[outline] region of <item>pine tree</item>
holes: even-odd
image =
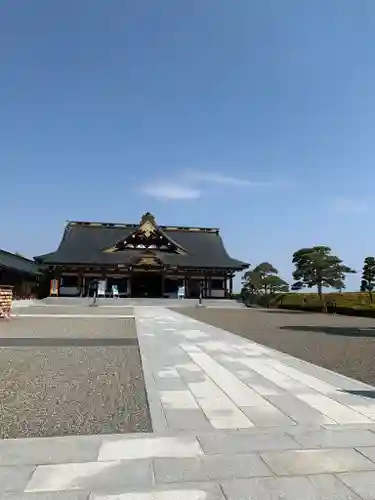
[[[361,283],[361,292],[368,292],[371,304],[373,300],[372,293],[375,287],[375,257],[366,257],[363,268]]]

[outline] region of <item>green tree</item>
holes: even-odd
[[[259,291],[265,294],[269,293],[269,281],[270,277],[278,274],[278,270],[271,264],[267,262],[262,262],[254,268],[254,273],[257,278],[259,285]]]
[[[267,287],[270,294],[280,293],[284,293],[289,291],[289,284],[277,275],[272,275],[265,278],[266,284]]]
[[[275,293],[277,292],[288,291],[288,284],[278,276],[278,270],[271,264],[267,262],[263,262],[245,273],[242,280],[243,287],[248,293],[253,295]]]
[[[242,290],[244,295],[254,295],[258,293],[259,293],[259,276],[255,274],[253,270],[249,270],[243,275],[242,280]]]
[[[324,246],[316,246],[309,248],[302,248],[293,254],[293,263],[295,267],[293,274],[293,279],[296,280],[292,287],[292,290],[300,290],[305,287],[311,288],[316,287],[321,300],[323,300],[323,288],[330,287],[339,290],[345,287],[344,283],[346,274],[351,273],[355,273],[356,271],[345,265],[339,257],[331,254],[331,248]]]
[[[369,299],[372,304],[373,300],[373,296],[372,294],[375,287],[375,257],[366,257],[364,263],[361,282],[361,292],[368,292],[369,296]]]

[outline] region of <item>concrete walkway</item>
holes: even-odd
[[[121,298],[99,297],[98,302],[101,306],[132,307],[140,307],[179,308],[183,307],[192,308],[198,305],[198,299],[186,299],[180,300],[176,298]],[[77,307],[85,306],[92,301],[92,298],[82,297],[49,297],[36,302],[39,305],[47,305]],[[235,309],[245,309],[244,303],[229,299],[203,299],[201,305],[206,308]]]
[[[154,434],[68,437],[58,438],[11,440],[0,442],[0,498],[17,500],[94,500],[324,500],[373,500],[375,496],[375,398],[375,388],[264,347],[161,307],[135,307],[135,314]]]

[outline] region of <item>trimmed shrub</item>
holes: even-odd
[[[280,294],[272,298],[269,306],[278,308],[314,312],[331,312],[333,300],[336,304],[335,313],[339,314],[357,316],[375,317],[375,303],[370,303],[369,297],[367,293],[355,292],[342,293],[335,292],[323,294],[323,302],[316,293],[294,293]]]

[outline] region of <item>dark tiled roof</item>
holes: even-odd
[[[47,264],[131,264],[144,253],[144,250],[134,249],[127,249],[122,251],[108,252],[103,251],[120,242],[136,231],[140,226],[132,224],[115,224],[70,222],[66,226],[62,240],[56,252],[34,257],[40,262]],[[181,228],[166,226],[158,226],[161,231],[181,248],[185,250],[186,254],[170,253],[153,250],[152,251],[163,263],[170,265],[196,268],[203,267],[215,268],[242,269],[249,266],[245,263],[231,258],[226,251],[218,230],[209,228]]]
[[[23,273],[36,276],[42,274],[41,266],[33,261],[18,255],[0,249],[0,268],[4,268]]]

